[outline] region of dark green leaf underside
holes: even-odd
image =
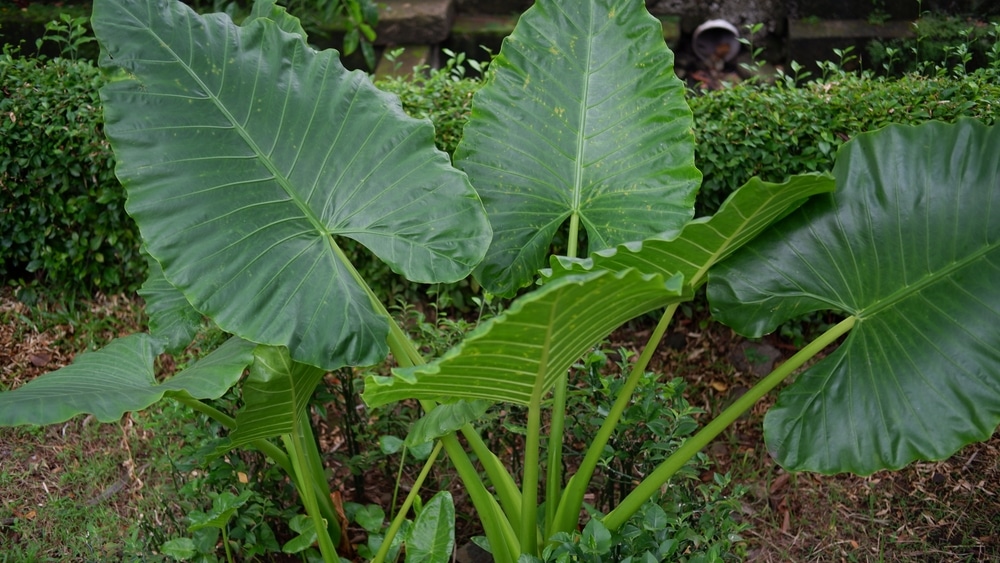
[[[751,336],[766,333],[794,315],[832,308],[859,319],[843,345],[787,389],[765,420],[766,437],[774,454],[787,468],[867,474],[882,468],[897,468],[917,459],[943,459],[968,442],[987,439],[1000,421],[1000,243],[1000,129],[965,120],[955,125],[930,123],[917,127],[894,126],[859,137],[841,148],[834,171],[838,186],[833,196],[818,196],[710,275],[709,294],[715,316]]]
[[[527,405],[537,384],[539,393],[544,393],[574,362],[614,329],[629,319],[680,300],[683,281],[680,275],[666,280],[660,275],[645,275],[633,269],[617,273],[602,271],[564,277],[516,300],[504,314],[489,321],[467,337],[465,341],[432,364],[397,370],[392,378],[368,377],[363,398],[373,406],[408,398],[440,400],[481,399]]]
[[[799,206],[811,196],[834,190],[833,178],[829,175],[809,174],[794,177],[781,184],[768,183],[754,178],[730,195],[713,217],[690,222],[679,232],[666,237],[655,237],[644,241],[625,243],[614,248],[598,251],[586,259],[572,259],[560,256],[551,258],[551,271],[546,275],[555,278],[575,272],[598,270],[620,271],[631,267],[646,273],[658,273],[664,276],[683,275],[691,293],[706,281],[709,270],[756,236],[774,222]]]

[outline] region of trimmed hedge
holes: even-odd
[[[0,63],[0,170],[0,274],[10,285],[37,282],[54,291],[130,291],[142,282],[145,270],[135,226],[123,211],[124,193],[113,174],[113,156],[102,134],[97,90],[102,83],[98,70],[85,61],[15,59],[5,52]],[[696,163],[705,175],[698,212],[711,214],[731,191],[755,175],[769,181],[780,181],[792,174],[830,169],[838,146],[857,134],[893,123],[917,123],[931,119],[950,121],[969,116],[993,124],[1000,110],[1000,86],[994,71],[981,71],[961,78],[906,76],[896,80],[840,73],[827,83],[810,83],[800,87],[753,85],[738,85],[723,91],[692,94],[689,100],[695,115]],[[437,146],[451,153],[457,144],[478,82],[440,71],[417,81],[391,80],[378,85],[400,96],[404,109],[413,116],[430,118],[436,125]],[[386,301],[424,296],[425,289],[406,283],[359,247],[347,249]],[[449,291],[452,298],[462,299],[464,290]]]
[[[46,60],[12,56],[7,50],[0,57],[0,180],[0,276],[8,285],[37,282],[56,291],[74,294],[91,294],[95,291],[114,292],[136,288],[144,276],[145,264],[140,255],[138,230],[123,208],[125,195],[113,172],[114,158],[102,131],[102,113],[98,91],[103,81],[97,68],[89,62],[57,58]]]
[[[843,73],[824,83],[813,82],[797,88],[782,86],[744,86],[692,96],[689,101],[695,115],[696,163],[705,176],[699,199],[700,213],[713,213],[729,193],[753,176],[760,176],[763,180],[778,182],[790,175],[831,169],[837,148],[855,135],[891,124],[916,124],[933,119],[952,122],[961,117],[973,117],[992,125],[1000,113],[1000,86],[995,72],[981,71],[959,79],[939,77],[931,78],[909,75],[895,80]]]

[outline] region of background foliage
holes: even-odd
[[[696,162],[703,172],[704,180],[700,195],[701,213],[712,213],[735,187],[755,175],[766,181],[779,182],[789,175],[830,169],[838,147],[860,133],[877,129],[892,123],[916,124],[933,119],[952,123],[960,117],[974,117],[988,124],[994,123],[1000,110],[1000,92],[994,72],[985,70],[961,78],[908,75],[896,79],[878,78],[865,74],[838,73],[829,80],[811,82],[800,87],[739,87],[707,93],[689,98],[695,116]]]
[[[102,78],[91,62],[57,58],[45,60],[21,57],[7,50],[0,58],[0,184],[0,275],[9,284],[39,283],[64,292],[111,292],[134,289],[144,278],[145,264],[138,252],[139,240],[133,222],[123,211],[124,193],[113,174],[114,160],[102,132],[100,103],[97,94]],[[992,125],[1000,111],[1000,89],[993,66],[961,76],[949,74],[933,76],[907,75],[897,78],[838,72],[796,87],[780,81],[776,85],[748,84],[688,96],[695,117],[696,163],[705,175],[699,199],[699,214],[712,213],[731,190],[756,174],[766,181],[780,181],[789,175],[830,169],[838,146],[859,133],[894,123],[916,124],[933,118],[949,122],[971,116]],[[379,82],[380,87],[400,96],[403,109],[412,115],[431,119],[435,123],[437,147],[451,154],[458,142],[479,80],[467,77],[459,54],[442,69],[428,71],[412,80],[396,79]],[[379,281],[374,289],[390,303],[400,296],[410,300],[424,290],[403,281],[379,261],[361,258],[362,248],[348,248],[367,279]],[[464,308],[468,281],[451,288],[452,301]]]
[[[15,56],[7,49],[0,57],[0,169],[0,275],[7,283],[42,282],[47,287],[72,293],[111,292],[136,288],[144,276],[145,264],[138,251],[139,241],[137,230],[123,208],[125,196],[113,173],[114,159],[102,132],[102,112],[97,90],[102,82],[98,69],[90,62],[58,58],[47,60]]]
[[[953,121],[956,116],[971,115],[992,123],[996,103],[995,74],[928,78],[909,77],[896,81],[839,73],[826,80],[797,87],[788,84],[739,86],[720,92],[692,97],[701,144],[698,156],[701,168],[713,165],[718,169],[707,175],[704,208],[710,211],[713,197],[721,198],[754,173],[778,180],[794,172],[829,168],[836,146],[858,133],[891,122],[919,122],[931,117]],[[732,519],[738,504],[721,500],[729,482],[717,473],[713,482],[660,499],[660,504],[651,503],[619,537],[591,527],[557,547],[583,560],[607,560],[609,551],[625,545],[628,551],[615,551],[615,559],[647,553],[694,553],[697,547],[709,548],[712,560],[732,544],[732,535],[744,527]],[[694,409],[679,397],[680,391],[664,384],[651,387],[648,396],[626,413],[621,440],[615,440],[604,461],[607,473],[603,495],[616,495],[616,483],[628,488],[633,472],[642,474],[658,452],[644,448],[630,452],[628,446],[649,446],[645,441],[668,441],[686,436]],[[416,80],[385,83],[381,86],[398,93],[407,112],[432,119],[438,126],[438,147],[451,153],[460,136],[472,92],[479,86],[449,64],[444,71],[434,71]],[[231,530],[231,537],[242,542],[242,550],[251,555],[277,549],[273,533],[251,538],[252,528],[265,518],[288,521],[290,514],[255,497],[242,506]],[[76,154],[93,161],[95,153],[67,150],[62,147],[86,147],[86,141],[105,148],[104,174],[113,168],[100,132],[99,108],[91,98],[87,110],[97,116],[76,141],[57,147],[52,160],[67,161]],[[415,291],[371,259],[366,278],[383,280],[390,295]],[[227,461],[206,477],[222,487],[234,482],[235,467]],[[83,238],[80,268],[102,264],[88,239]],[[602,378],[599,370],[591,369],[590,387],[608,392],[616,380]],[[82,68],[80,87],[93,92],[100,79]],[[76,243],[93,223],[81,222],[72,227],[68,238]],[[47,85],[55,99],[62,91],[58,85],[70,74],[55,75]],[[60,62],[17,61],[35,69],[59,68]],[[582,440],[596,430],[587,426],[588,420],[582,420],[574,428]],[[117,194],[119,212],[122,197],[113,176],[102,186]],[[102,199],[84,193],[76,204],[83,205]],[[699,513],[699,505],[716,506],[715,516]],[[44,265],[36,266],[37,280],[51,273]],[[187,491],[192,497],[205,488],[205,481]],[[15,63],[4,58],[3,78]],[[36,92],[43,81],[22,82]],[[5,107],[0,117],[17,123]],[[661,409],[658,400],[678,398]],[[588,399],[601,399],[600,393],[585,393]],[[693,546],[680,548],[677,537]],[[7,186],[3,186],[3,204],[7,205]],[[2,219],[15,215],[5,207]],[[69,284],[75,288],[79,278],[70,277]],[[374,435],[390,436],[389,432],[379,429]],[[38,220],[29,213],[21,221]],[[671,533],[665,534],[665,523],[671,524]],[[208,547],[217,547],[214,537]],[[651,385],[658,378],[650,374]]]

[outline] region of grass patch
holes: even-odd
[[[78,417],[57,426],[0,428],[0,499],[0,544],[5,545],[2,561],[101,561],[122,559],[127,553],[141,553],[138,523],[151,501],[142,494],[144,474],[151,468],[148,458],[149,438],[129,415],[115,424],[100,424],[90,417]],[[13,388],[40,374],[70,362],[76,353],[99,347],[111,339],[140,327],[143,322],[138,302],[122,297],[104,297],[91,302],[39,303],[28,307],[6,290],[0,298],[0,389]]]
[[[140,475],[148,466],[138,467],[132,450],[140,445],[130,419],[118,425],[100,425],[86,418],[47,428],[5,429],[0,434],[0,450],[7,461],[0,472],[0,487],[4,492],[0,536],[9,547],[6,556],[9,561],[101,561],[121,559],[127,552],[136,553],[139,541],[136,521],[141,518],[143,508]]]

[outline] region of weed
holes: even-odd
[[[82,47],[96,41],[87,27],[88,18],[81,16],[73,18],[70,14],[62,13],[58,20],[48,22],[45,27],[45,34],[36,41],[36,48],[41,50],[43,42],[49,41],[58,44],[62,56],[76,61],[80,56]]]
[[[745,35],[739,38],[739,42],[746,47],[750,54],[750,63],[741,63],[741,67],[750,74],[752,83],[760,80],[761,71],[765,64],[762,57],[764,51],[763,47],[755,45],[753,38],[763,30],[763,23],[757,23],[744,25]]]
[[[973,69],[990,67],[997,58],[996,53],[997,33],[994,24],[972,21],[956,16],[921,13],[921,17],[913,23],[914,37],[872,41],[867,48],[867,53],[875,68],[881,68],[888,76],[915,73],[933,76],[950,75],[961,78]]]

